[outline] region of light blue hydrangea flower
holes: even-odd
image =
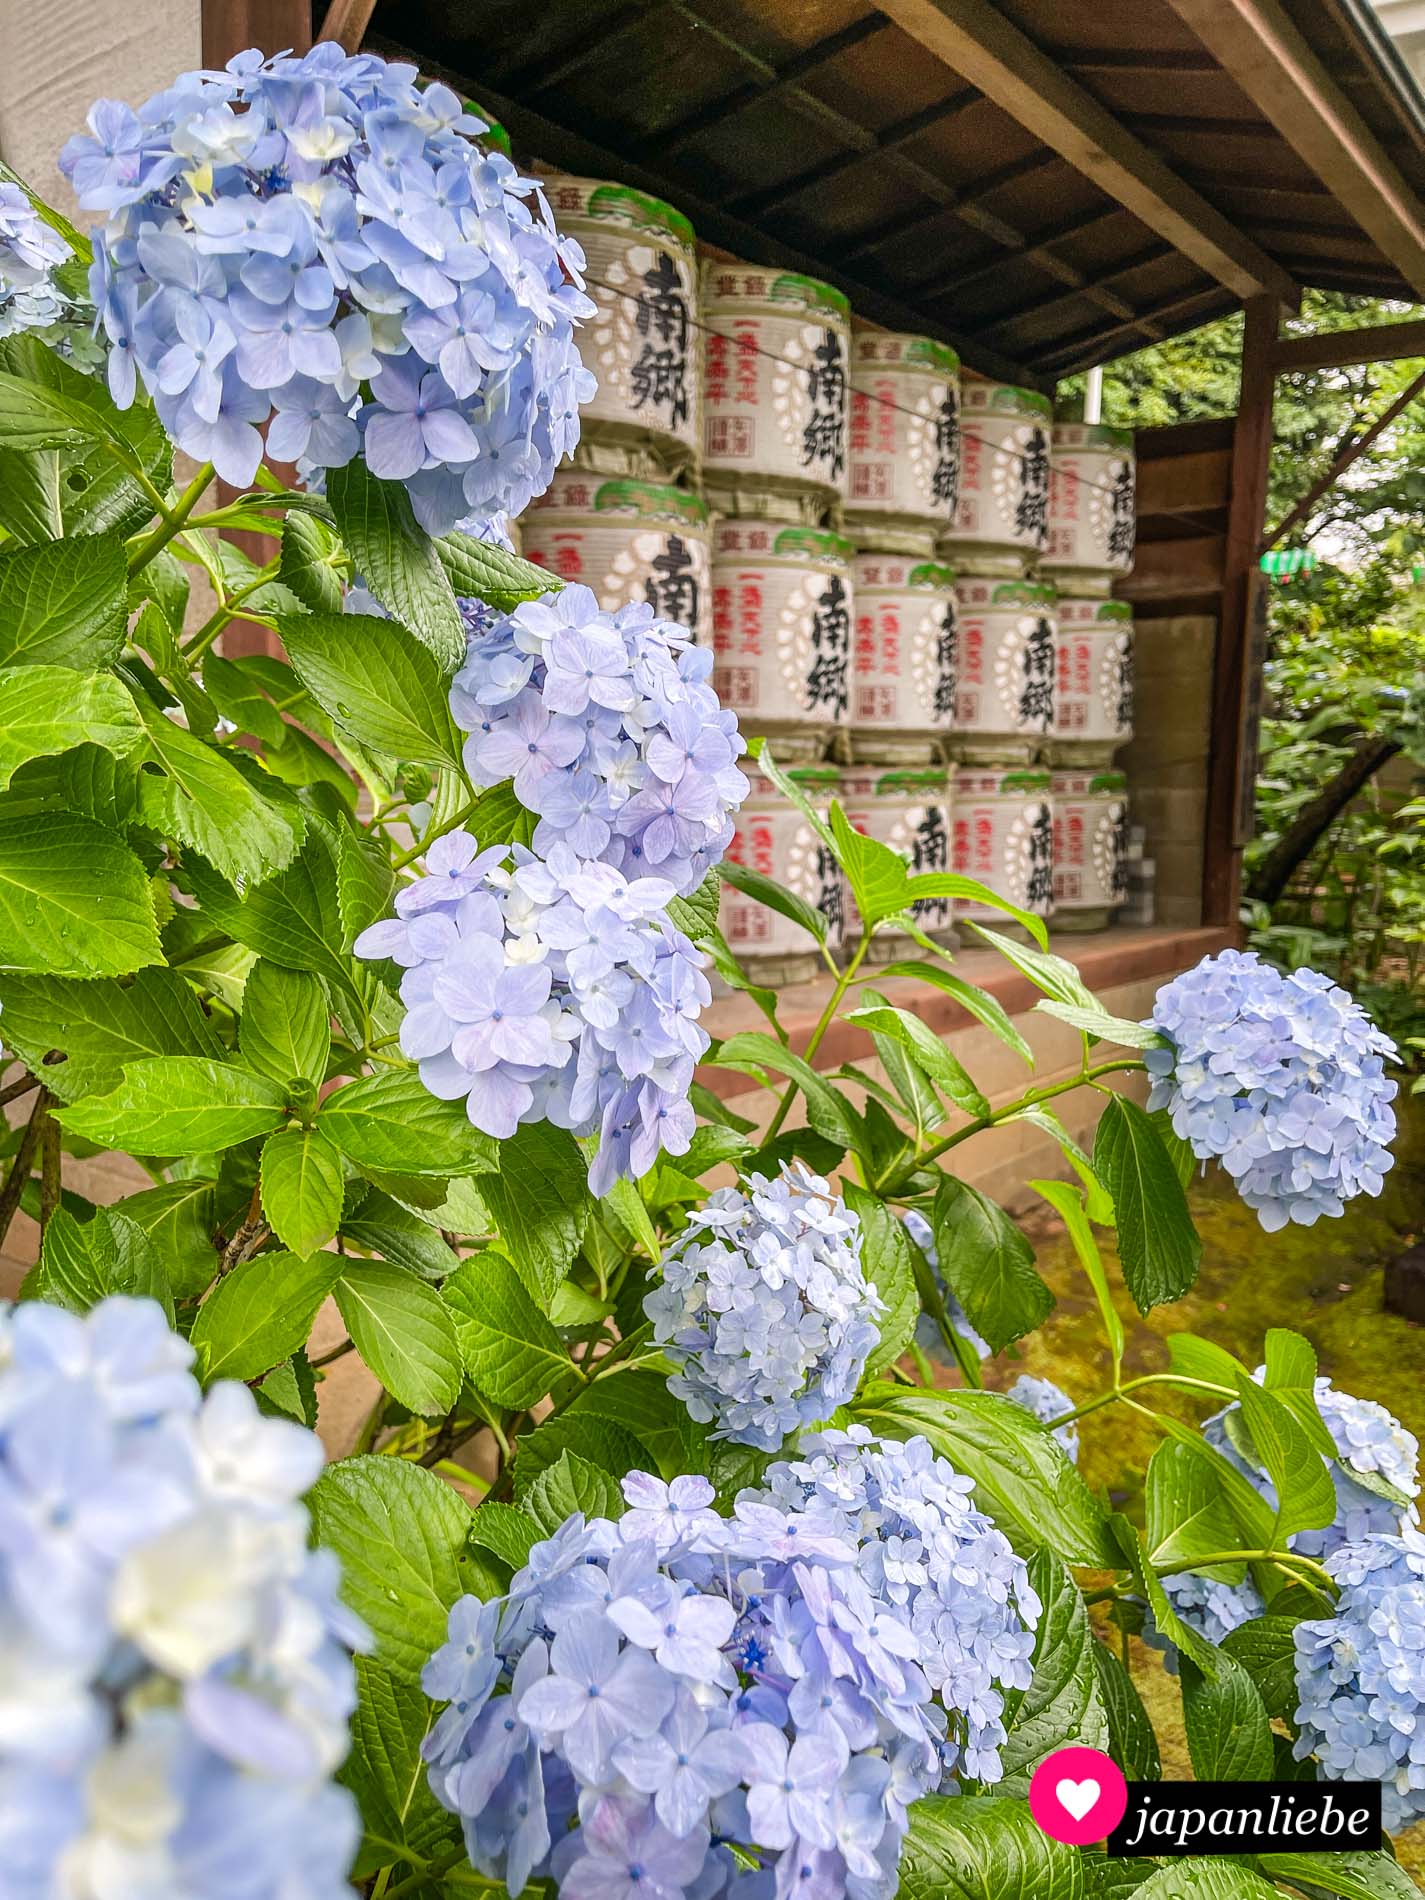
[[[595,390],[574,342],[575,324],[594,311],[582,288],[582,250],[558,233],[539,185],[476,140],[486,128],[445,85],[418,86],[415,68],[322,43],[300,58],[241,53],[221,72],[188,72],[137,110],[101,100],[59,160],[84,208],[105,215],[96,232],[91,291],[110,342],[109,385],[121,406],[133,401],[136,369],[175,442],[239,487],[252,481],[264,450],[260,427],[274,417],[273,454],[296,454],[305,472],[343,466],[360,450],[374,476],[403,484],[424,527],[443,534],[469,513],[520,512],[578,440],[578,408]]]
[[[795,1459],[770,1466],[764,1481],[767,1495],[781,1508],[827,1514],[835,1534],[858,1548],[857,1569],[878,1603],[890,1602],[906,1617],[921,1643],[919,1662],[953,1725],[942,1749],[945,1773],[994,1782],[1001,1778],[999,1750],[1006,1737],[1002,1719],[1005,1692],[1029,1687],[1035,1631],[1042,1608],[1023,1560],[973,1501],[973,1485],[919,1437],[903,1443],[876,1439],[864,1425],[803,1435]]]
[[[1228,950],[1175,978],[1157,994],[1151,1023],[1171,1044],[1144,1052],[1153,1083],[1149,1107],[1168,1109],[1175,1130],[1201,1159],[1219,1158],[1267,1231],[1342,1213],[1346,1201],[1361,1193],[1379,1194],[1393,1157],[1395,1083],[1383,1074],[1396,1048],[1340,986],[1308,968],[1286,975],[1251,954]]]
[[[1005,1396],[1045,1424],[1074,1410],[1074,1402],[1053,1382],[1026,1374],[1020,1376],[1008,1389]],[[1076,1425],[1066,1424],[1057,1428],[1053,1434],[1071,1460],[1077,1464],[1080,1446]]]
[[[1394,1534],[1419,1520],[1413,1500],[1419,1496],[1418,1442],[1381,1404],[1337,1391],[1326,1377],[1318,1377],[1313,1387],[1317,1408],[1336,1446],[1337,1457],[1331,1468],[1338,1506],[1332,1524],[1322,1529],[1297,1532],[1290,1540],[1291,1549],[1319,1559],[1372,1533]],[[1203,1433],[1275,1507],[1275,1491],[1261,1466],[1244,1455],[1240,1408],[1235,1402],[1205,1422]],[[1260,1385],[1266,1376],[1260,1366],[1252,1376]]]
[[[450,708],[467,737],[463,758],[473,784],[487,787],[511,778],[519,801],[539,817],[532,843],[542,854],[563,843],[585,858],[602,858],[632,878],[650,874],[669,881],[681,895],[691,893],[723,855],[733,833],[733,814],[749,789],[736,760],[747,750],[734,713],[723,708],[709,682],[713,654],[692,645],[686,628],[656,619],[646,602],[604,613],[591,589],[576,584],[498,616],[476,600],[464,603],[472,635],[466,664],[453,681]]]
[[[994,1767],[995,1686],[1025,1685],[1037,1605],[1020,1562],[966,1501],[967,1486],[920,1441],[883,1446],[863,1437],[819,1443],[808,1465],[775,1467],[771,1487],[739,1496],[731,1517],[718,1516],[707,1480],[631,1474],[623,1483],[631,1508],[618,1522],[571,1517],[549,1541],[535,1545],[506,1597],[483,1605],[467,1597],[451,1611],[448,1641],[426,1667],[426,1692],[446,1704],[423,1748],[436,1797],[459,1818],[475,1869],[517,1894],[533,1877],[578,1900],[715,1900],[799,1892],[823,1900],[892,1900],[910,1803],[935,1789],[959,1755],[946,1710],[979,1737],[986,1765]],[[962,1714],[982,1682],[987,1711]]]
[[[860,1222],[826,1182],[800,1161],[791,1161],[774,1180],[753,1172],[743,1187],[719,1189],[689,1214],[687,1225],[663,1256],[660,1281],[643,1301],[657,1343],[677,1367],[668,1386],[698,1421],[717,1425],[715,1436],[775,1452],[794,1430],[825,1419],[853,1396],[869,1353],[877,1342],[884,1303],[862,1272]]]
[[[1214,1577],[1185,1572],[1161,1577],[1161,1583],[1174,1611],[1187,1626],[1218,1646],[1232,1630],[1266,1613],[1266,1604],[1250,1575],[1237,1585]],[[1164,1667],[1172,1676],[1180,1673],[1177,1647],[1159,1631],[1151,1607],[1145,1605],[1142,1638],[1147,1645],[1164,1652]]]
[[[361,1831],[354,1800],[330,1780],[346,1753],[356,1685],[347,1646],[364,1646],[365,1634],[338,1602],[336,1565],[329,1553],[308,1549],[308,1514],[299,1501],[323,1465],[318,1439],[299,1425],[262,1416],[246,1386],[221,1382],[202,1395],[190,1369],[194,1354],[153,1301],[114,1296],[83,1317],[37,1302],[0,1310],[0,1856],[10,1900],[50,1900],[57,1892],[202,1893],[206,1900],[248,1900],[259,1891],[293,1900],[339,1900]]]
[[[446,1100],[464,1100],[471,1123],[494,1137],[508,1138],[521,1123],[546,1121],[601,1140],[589,1177],[592,1192],[603,1195],[619,1176],[642,1176],[662,1152],[686,1152],[696,1119],[687,1097],[696,1063],[710,1043],[697,1018],[711,997],[702,954],[665,917],[674,887],[657,876],[628,879],[607,863],[583,861],[565,844],[541,858],[521,846],[481,849],[470,835],[458,830],[434,841],[425,857],[426,873],[397,892],[394,917],[367,928],[353,946],[359,958],[391,958],[404,968],[400,994],[406,1007],[399,1040],[430,1092]]]
[[[67,312],[67,302],[53,281],[54,269],[72,255],[69,245],[40,218],[26,192],[19,186],[0,179],[0,338],[25,330],[44,330],[58,323]]]
[[[1325,1565],[1342,1590],[1333,1616],[1299,1622],[1295,1629],[1298,1738],[1293,1751],[1299,1760],[1315,1754],[1321,1778],[1381,1782],[1384,1826],[1393,1832],[1425,1816],[1425,1537],[1408,1525],[1396,1536],[1373,1533],[1330,1554]]]
[[[945,1304],[947,1318],[952,1328],[982,1361],[991,1356],[991,1348],[974,1328],[956,1296],[945,1283],[939,1271],[938,1249],[930,1222],[917,1209],[906,1209],[901,1217],[911,1238],[926,1256]],[[934,1320],[923,1312],[917,1321],[916,1342],[932,1357],[944,1364],[948,1357],[944,1340]]]

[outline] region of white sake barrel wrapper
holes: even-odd
[[[705,493],[713,507],[723,513],[771,512],[812,525],[847,491],[850,307],[841,292],[812,278],[741,263],[706,260],[701,274],[704,353],[702,464]]]
[[[957,620],[953,570],[925,556],[861,548],[852,563],[856,614],[852,664],[850,746],[855,761],[912,767],[937,762],[953,719],[956,682]]]
[[[1133,737],[1133,613],[1128,603],[1102,598],[1060,595],[1057,606],[1058,648],[1053,722],[1045,752],[1052,765],[1110,766],[1115,750]]]
[[[1114,579],[1132,570],[1136,524],[1136,466],[1132,431],[1097,424],[1057,423],[1052,432],[1048,533],[1040,564],[1043,571],[1066,591],[1107,595]]]
[[[1023,575],[1044,551],[1048,524],[1052,405],[1038,392],[963,374],[961,380],[959,485],[955,517],[941,538],[942,553],[961,570],[1011,579]]]
[[[858,536],[869,523],[916,524],[942,534],[953,521],[958,491],[960,450],[958,357],[952,349],[928,337],[885,332],[853,325],[851,353],[851,397],[848,483],[845,506],[848,525]]]
[[[578,329],[581,360],[597,379],[596,395],[580,408],[583,431],[589,437],[610,436],[650,451],[665,470],[674,471],[695,459],[699,438],[700,341],[695,240],[690,222],[672,206],[622,184],[558,174],[542,181],[560,230],[577,238],[586,253],[586,290],[597,312]]]
[[[835,730],[847,720],[853,611],[850,542],[832,533],[764,520],[723,518],[715,524],[713,537],[714,685],[724,703],[736,711],[746,733],[768,737],[778,762],[814,762],[823,757]]]
[[[1053,895],[1053,822],[1050,773],[1042,770],[961,766],[955,776],[953,839],[953,868],[1023,910],[1037,916],[1051,915]],[[1007,914],[969,898],[955,900],[956,918],[972,918],[1012,933],[1020,929]]]
[[[845,938],[845,884],[834,854],[825,846],[804,814],[751,765],[747,767],[751,791],[736,815],[734,837],[725,855],[731,862],[752,869],[791,890],[826,918],[826,944],[834,953]],[[720,892],[719,923],[723,936],[750,977],[775,989],[810,980],[827,966],[804,927],[725,881]],[[834,766],[791,767],[787,776],[804,791],[813,807],[828,810],[839,777]]]
[[[612,611],[635,602],[648,601],[660,618],[685,625],[700,644],[712,644],[712,600],[709,514],[703,499],[682,487],[630,479],[604,479],[573,467],[557,471],[548,491],[522,517],[526,557],[567,582],[580,582],[592,588],[603,606]]]
[[[1126,900],[1128,889],[1126,848],[1128,820],[1127,782],[1121,771],[1066,769],[1053,772],[1054,836],[1054,915],[1057,928],[1084,931],[1103,928],[1111,921],[1112,911]]]
[[[1056,594],[1046,583],[960,575],[955,584],[957,608],[957,678],[951,745],[955,756],[964,763],[1011,764],[1035,761],[1052,727],[1057,659]]]

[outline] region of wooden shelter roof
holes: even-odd
[[[1304,285],[1425,302],[1425,103],[1361,0],[997,0],[558,0],[377,0],[364,43],[447,77],[506,123],[520,157],[636,185],[678,204],[704,240],[740,256],[814,272],[839,284],[868,318],[951,340],[974,368],[1041,384],[1178,333],[1264,293],[1292,307]]]

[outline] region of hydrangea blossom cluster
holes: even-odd
[[[937,1246],[930,1222],[917,1209],[906,1209],[901,1217],[909,1235],[927,1259],[944,1303],[947,1318],[952,1328],[982,1361],[992,1355],[990,1347],[974,1328],[955,1294],[949,1289],[940,1273]],[[946,1348],[938,1327],[930,1316],[922,1313],[917,1322],[916,1341],[928,1354],[944,1363],[946,1358]]]
[[[1335,1444],[1337,1457],[1331,1468],[1338,1506],[1331,1526],[1295,1533],[1289,1547],[1318,1559],[1374,1533],[1397,1534],[1404,1524],[1418,1521],[1413,1499],[1419,1496],[1418,1442],[1382,1405],[1335,1390],[1326,1377],[1318,1377],[1313,1388],[1317,1408]],[[1241,1408],[1235,1402],[1204,1423],[1204,1434],[1275,1507],[1275,1493],[1267,1474],[1240,1453],[1232,1435]],[[1266,1376],[1261,1366],[1252,1376],[1260,1385]]]
[[[518,800],[539,818],[532,840],[542,854],[563,843],[582,858],[606,860],[631,878],[654,873],[686,896],[721,858],[733,834],[733,813],[750,788],[736,761],[746,749],[734,713],[723,709],[709,682],[713,654],[691,645],[686,628],[657,619],[647,602],[605,613],[590,588],[576,584],[498,616],[475,600],[466,604],[472,635],[467,663],[453,680],[452,715],[468,734],[463,758],[472,783],[486,787],[512,778]]]
[[[53,281],[53,270],[72,255],[69,244],[41,219],[28,195],[19,185],[0,180],[0,338],[30,329],[46,329],[60,322],[69,307]]]
[[[1218,1646],[1233,1629],[1266,1613],[1266,1602],[1250,1576],[1235,1584],[1217,1578],[1186,1572],[1162,1577],[1161,1583],[1173,1609],[1185,1624]],[[1143,1640],[1151,1647],[1164,1651],[1164,1668],[1174,1676],[1180,1671],[1177,1647],[1159,1631],[1150,1606],[1145,1606]]]
[[[392,959],[402,967],[401,996],[407,1008],[399,1040],[432,1095],[465,1102],[471,1123],[493,1137],[508,1138],[521,1122],[546,1121],[601,1140],[590,1175],[591,1191],[601,1196],[620,1175],[643,1175],[661,1152],[686,1152],[695,1122],[688,1095],[696,1062],[710,1043],[697,1018],[711,997],[701,952],[665,918],[674,887],[660,877],[626,878],[608,863],[585,862],[561,844],[542,859],[521,846],[480,848],[467,833],[455,830],[431,844],[424,874],[396,894],[396,916],[367,928],[353,946],[357,957]]]
[[[715,1436],[770,1451],[779,1450],[790,1433],[826,1418],[854,1395],[868,1355],[879,1339],[878,1319],[885,1305],[862,1271],[860,1222],[828,1184],[800,1161],[791,1161],[774,1180],[752,1172],[743,1187],[717,1189],[694,1211],[661,1262],[661,1281],[643,1301],[657,1343],[677,1367],[667,1383],[696,1421],[716,1424]]]
[[[1384,1064],[1397,1050],[1345,990],[1308,968],[1288,976],[1250,954],[1228,950],[1175,978],[1157,994],[1151,1023],[1172,1045],[1144,1052],[1153,1083],[1149,1107],[1169,1109],[1174,1128],[1200,1159],[1219,1158],[1266,1231],[1342,1213],[1345,1202],[1360,1193],[1379,1194],[1391,1162],[1396,1084],[1384,1075]]]
[[[346,1753],[356,1684],[346,1645],[364,1645],[364,1631],[339,1607],[335,1559],[307,1548],[308,1514],[299,1501],[323,1463],[316,1436],[291,1422],[262,1417],[244,1385],[216,1384],[203,1398],[189,1368],[194,1354],[153,1301],[113,1296],[82,1317],[36,1301],[0,1313],[0,1861],[11,1900],[50,1900],[55,1894],[202,1894],[208,1899],[340,1900],[361,1829],[352,1797],[329,1780]]]
[[[1004,1692],[1030,1686],[1034,1635],[1042,1607],[1022,1561],[1005,1537],[973,1503],[973,1485],[919,1437],[905,1443],[877,1440],[864,1425],[804,1435],[796,1459],[771,1465],[765,1477],[766,1495],[782,1509],[832,1513],[838,1536],[859,1547],[857,1567],[869,1591],[903,1615],[920,1642],[920,1664],[951,1722],[943,1750],[946,1772],[989,1782],[1000,1779]]]
[[[1293,1750],[1299,1760],[1315,1754],[1323,1779],[1378,1780],[1383,1786],[1383,1823],[1392,1832],[1425,1816],[1425,1537],[1409,1525],[1396,1536],[1373,1533],[1330,1554],[1325,1565],[1342,1590],[1333,1616],[1299,1622],[1295,1629],[1298,1737]]]
[[[939,1786],[948,1764],[962,1759],[965,1716],[948,1721],[926,1671],[934,1660],[953,1678],[958,1662],[926,1655],[929,1609],[914,1627],[912,1600],[936,1597],[913,1537],[883,1544],[856,1523],[841,1496],[832,1503],[788,1471],[779,1477],[790,1499],[744,1492],[728,1519],[716,1514],[707,1480],[629,1474],[623,1485],[629,1508],[617,1522],[571,1517],[550,1541],[535,1545],[506,1597],[484,1605],[467,1597],[450,1613],[449,1640],[426,1667],[426,1692],[447,1704],[424,1745],[433,1791],[460,1818],[472,1865],[516,1894],[530,1878],[553,1878],[563,1900],[716,1900],[724,1893],[760,1900],[796,1892],[815,1900],[891,1900],[909,1804]],[[914,1511],[944,1550],[942,1619],[962,1632],[955,1656],[993,1649],[974,1627],[981,1595],[950,1571],[962,1540],[972,1566],[979,1549],[959,1479],[944,1479],[923,1440],[885,1451],[886,1523]],[[1029,1679],[1018,1659],[1022,1636],[985,1666],[994,1680]]]
[[[415,68],[323,43],[300,58],[244,52],[220,72],[189,72],[138,109],[101,100],[59,160],[83,207],[102,214],[90,287],[108,336],[110,389],[121,406],[132,402],[137,371],[178,446],[238,486],[251,482],[266,444],[273,456],[322,470],[344,466],[360,451],[374,476],[403,484],[424,527],[439,534],[473,511],[522,510],[579,438],[578,407],[595,389],[577,354],[573,327],[595,308],[582,289],[580,247],[557,233],[543,194],[502,155],[475,142],[486,128],[445,85],[417,86]]]
[[[1026,1374],[1020,1376],[1008,1389],[1004,1396],[1046,1425],[1074,1410],[1074,1402],[1053,1382]],[[1080,1446],[1079,1435],[1075,1424],[1066,1424],[1056,1428],[1052,1434],[1072,1462],[1077,1463]]]

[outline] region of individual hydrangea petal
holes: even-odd
[[[112,1296],[82,1317],[36,1301],[0,1310],[0,1826],[8,1884],[18,1893],[202,1893],[206,1900],[249,1900],[257,1893],[326,1900],[343,1891],[361,1831],[354,1799],[330,1780],[346,1753],[357,1688],[347,1645],[367,1638],[337,1600],[338,1571],[330,1552],[308,1548],[309,1518],[299,1499],[321,1469],[321,1445],[304,1427],[263,1416],[246,1386],[218,1383],[202,1394],[190,1369],[194,1354],[153,1301]]]
[[[1341,1546],[1326,1558],[1326,1567],[1342,1591],[1333,1615],[1299,1622],[1295,1629],[1298,1737],[1293,1751],[1298,1759],[1316,1756],[1318,1777],[1329,1780],[1377,1781],[1382,1784],[1384,1825],[1391,1833],[1425,1816],[1425,1537],[1408,1525],[1397,1535],[1373,1534]]]
[[[471,632],[466,664],[453,680],[450,707],[467,735],[463,758],[473,783],[486,787],[512,778],[517,798],[537,816],[533,847],[546,855],[558,843],[612,864],[629,877],[658,876],[684,896],[694,891],[720,859],[732,837],[732,816],[749,789],[737,762],[746,749],[735,715],[722,707],[709,682],[713,655],[691,644],[686,628],[657,619],[646,602],[605,613],[590,589],[576,584],[501,616],[474,599],[460,602]]]
[[[414,68],[322,43],[301,57],[240,54],[221,72],[189,72],[138,110],[101,100],[59,160],[84,208],[101,214],[90,289],[110,343],[110,388],[120,404],[133,402],[136,368],[175,441],[235,483],[250,482],[262,452],[261,426],[271,421],[270,452],[294,458],[314,486],[362,449],[376,477],[404,483],[419,521],[432,533],[446,533],[468,514],[517,513],[543,490],[578,438],[578,408],[595,390],[575,347],[575,326],[595,308],[582,289],[580,248],[559,235],[539,187],[477,141],[485,127],[443,86],[419,87]],[[4,333],[7,236],[23,268],[36,240],[10,231],[10,201],[0,197],[0,333]],[[40,296],[41,282],[15,296]]]
[[[1378,1195],[1392,1160],[1397,1084],[1383,1073],[1396,1048],[1343,989],[1309,968],[1287,975],[1249,953],[1228,950],[1175,978],[1157,994],[1150,1023],[1168,1042],[1144,1053],[1153,1084],[1148,1106],[1168,1110],[1174,1129],[1200,1159],[1219,1159],[1267,1231],[1342,1213],[1346,1202],[1361,1193]]]
[[[869,1353],[877,1342],[883,1303],[861,1270],[859,1221],[827,1184],[800,1161],[793,1161],[774,1179],[753,1173],[743,1188],[717,1189],[689,1220],[661,1262],[661,1281],[643,1301],[657,1343],[677,1367],[668,1384],[697,1420],[716,1424],[716,1436],[774,1451],[799,1427],[825,1418],[853,1396]]]
[[[798,1461],[771,1466],[764,1490],[742,1494],[730,1519],[712,1510],[705,1480],[630,1474],[623,1482],[630,1509],[618,1522],[570,1517],[492,1604],[465,1599],[451,1610],[447,1642],[426,1668],[427,1692],[448,1701],[423,1746],[433,1793],[460,1820],[471,1864],[515,1893],[534,1877],[579,1900],[704,1900],[805,1890],[807,1867],[827,1900],[892,1900],[910,1804],[965,1773],[998,1777],[1004,1691],[1027,1686],[1039,1607],[1023,1562],[970,1501],[971,1487],[920,1439],[888,1445],[863,1430],[808,1440]]]

